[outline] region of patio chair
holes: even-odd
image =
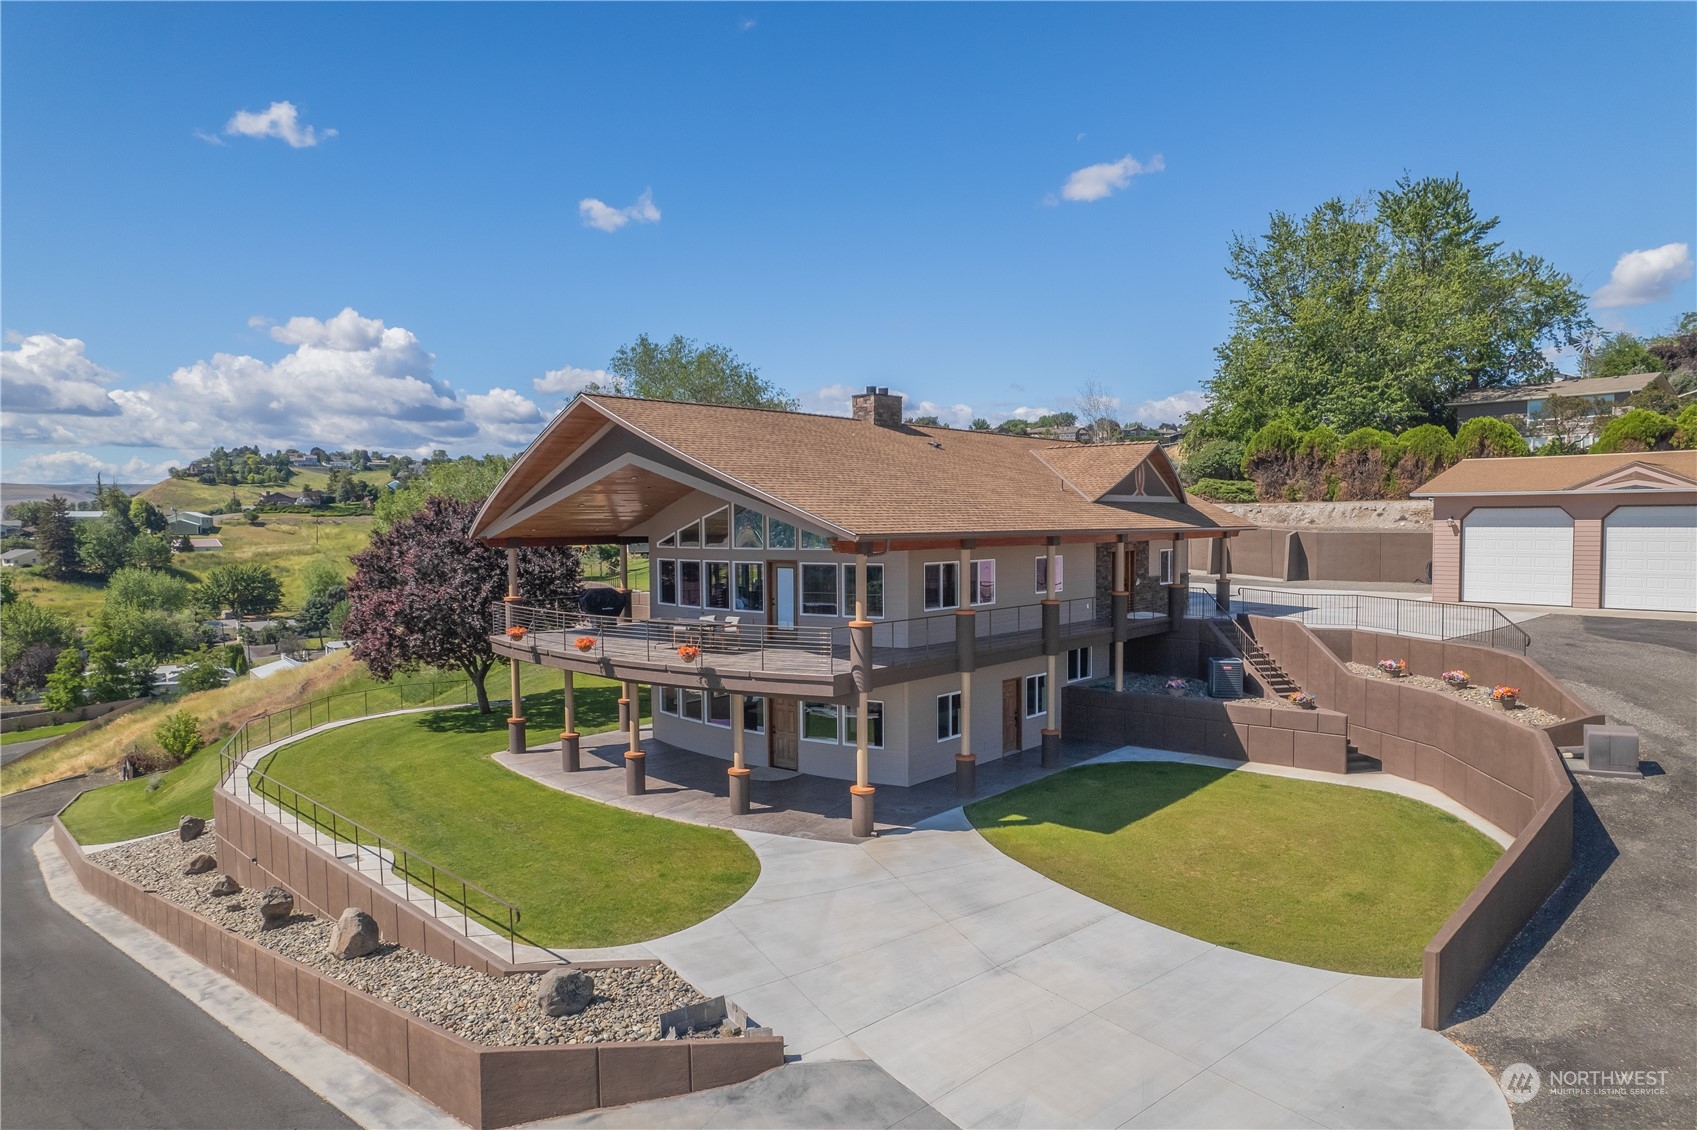
[[[720,641],[724,650],[735,652],[741,649],[740,625],[742,617],[726,615],[720,633]]]

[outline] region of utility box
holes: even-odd
[[[1208,685],[1210,697],[1221,699],[1234,699],[1243,697],[1244,665],[1242,659],[1226,658],[1210,658]]]
[[[1639,736],[1635,728],[1628,726],[1586,725],[1584,729],[1584,768],[1590,772],[1601,774],[1639,776]]]

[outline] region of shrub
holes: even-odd
[[[1300,438],[1294,428],[1282,420],[1274,420],[1255,433],[1246,448],[1242,468],[1244,475],[1255,483],[1259,498],[1273,500],[1284,498],[1294,470],[1294,461]]]
[[[1257,501],[1257,496],[1254,484],[1241,480],[1228,480],[1209,478],[1200,480],[1189,487],[1187,492],[1202,498],[1223,502],[1247,503]]]
[[[1181,480],[1187,485],[1206,480],[1238,480],[1242,478],[1242,467],[1246,451],[1244,444],[1226,439],[1213,439],[1204,443],[1198,451],[1183,462],[1181,469]]]
[[[1675,419],[1676,430],[1670,440],[1672,448],[1688,450],[1697,448],[1697,402],[1683,409]]]
[[[1524,456],[1529,454],[1530,450],[1525,440],[1515,428],[1505,421],[1494,417],[1477,417],[1465,422],[1458,431],[1454,442],[1458,459]]]
[[[1583,445],[1576,442],[1565,440],[1558,437],[1548,440],[1533,453],[1537,456],[1582,454],[1586,452]]]
[[[200,748],[202,741],[197,718],[189,710],[180,710],[167,716],[153,731],[153,736],[163,750],[181,761]]]
[[[1400,447],[1398,440],[1388,432],[1369,427],[1364,427],[1351,432],[1341,440],[1333,464],[1337,481],[1336,500],[1353,501],[1378,499],[1385,496]]]
[[[1391,496],[1405,498],[1411,490],[1423,484],[1445,468],[1453,464],[1457,458],[1455,440],[1448,431],[1439,425],[1427,424],[1409,430],[1398,437],[1400,452],[1397,462]]]
[[[1634,409],[1610,421],[1604,428],[1598,440],[1591,449],[1593,453],[1638,452],[1665,448],[1677,430],[1675,421],[1666,416],[1643,409]]]
[[[1291,482],[1288,486],[1296,488],[1300,500],[1316,501],[1329,499],[1328,473],[1340,442],[1337,434],[1330,426],[1320,425],[1302,434],[1299,439],[1293,456]],[[1291,493],[1287,486],[1286,496]]]

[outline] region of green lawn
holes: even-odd
[[[966,814],[990,843],[1011,857],[1077,891],[1138,917],[1221,946],[1306,965],[1369,976],[1419,976],[1422,949],[1500,855],[1497,844],[1446,813],[1411,799],[1363,789],[1174,763],[1151,762],[1078,767],[970,805]]]
[[[167,831],[175,827],[182,815],[190,814],[209,819],[213,814],[212,796],[220,761],[217,750],[221,742],[204,748],[186,761],[159,776],[157,788],[150,788],[150,779],[140,777],[94,789],[80,795],[61,817],[67,829],[80,844],[90,845],[116,842]]]
[[[74,721],[0,735],[0,745],[20,743],[50,738],[76,730],[87,723]]]
[[[569,795],[531,781],[494,763],[489,755],[505,746],[505,716],[456,711],[382,719],[317,735],[279,751],[263,768],[277,780],[521,907],[521,937],[535,943],[577,948],[633,943],[675,931],[711,916],[744,894],[759,872],[754,853],[729,831],[673,822]],[[580,677],[577,692],[580,732],[591,733],[616,726],[617,683]],[[525,712],[538,736],[558,732],[561,722],[561,692],[556,689],[528,698]]]

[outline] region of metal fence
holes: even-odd
[[[1438,640],[1456,640],[1524,654],[1531,643],[1529,635],[1497,609],[1488,606],[1452,604],[1363,594],[1318,593],[1286,589],[1243,587],[1236,589],[1236,611],[1275,616],[1294,616],[1311,628],[1348,628]]]
[[[699,668],[774,671],[827,669],[833,656],[832,628],[777,627],[734,614],[709,618],[630,621],[575,612],[506,604],[496,606],[495,619],[509,635],[519,628],[518,640],[545,651],[619,661],[678,662],[683,648],[694,648]]]
[[[901,620],[875,622],[872,630],[873,664],[886,666],[954,655],[962,617],[952,610]],[[980,656],[1041,643],[1043,605],[1039,604],[976,608],[972,621],[976,651]],[[1060,630],[1062,638],[1109,629],[1111,625],[1111,603],[1090,598],[1077,598],[1060,602]],[[847,629],[835,629],[842,634],[842,644],[846,647]]]
[[[329,837],[328,849],[361,872],[393,873],[427,897],[432,918],[464,917],[468,937],[474,920],[508,940],[510,955],[516,954],[516,937],[521,915],[520,908],[265,773],[277,750],[253,767],[244,764],[253,751],[335,721],[347,721],[407,708],[469,705],[476,700],[473,685],[463,680],[413,683],[335,694],[250,719],[220,746],[219,787],[240,798],[244,788],[276,808],[283,823],[302,835],[303,826]]]

